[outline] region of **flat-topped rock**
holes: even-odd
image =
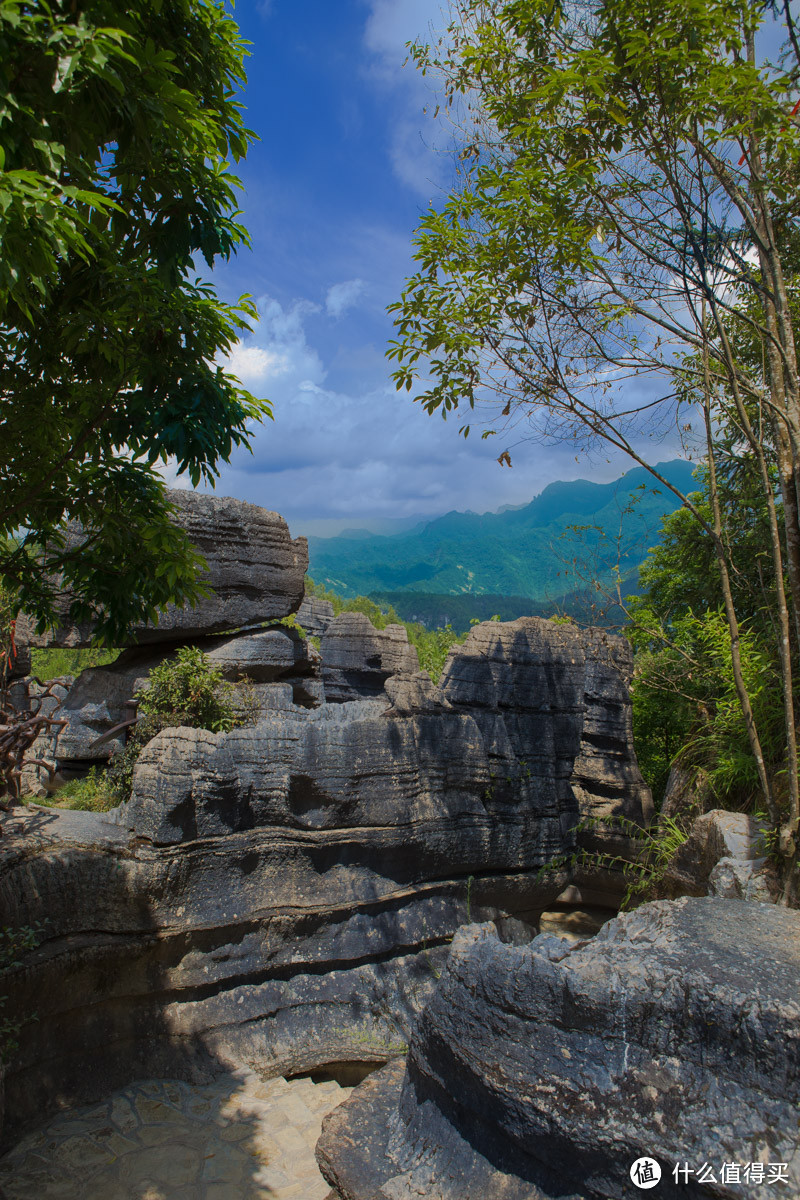
[[[472,926],[457,934],[445,971],[413,1035],[406,1065],[387,1068],[357,1088],[348,1102],[327,1119],[317,1151],[321,1169],[342,1200],[482,1200],[487,1196],[527,1200],[567,1197],[618,1200],[632,1196],[630,1167],[642,1155],[655,1159],[663,1171],[658,1196],[793,1197],[800,1194],[800,1152],[796,1143],[800,1088],[800,912],[731,900],[686,898],[652,903],[609,922],[593,940],[574,945],[543,935],[523,947],[502,944],[488,926]],[[721,1180],[722,1163],[783,1163],[784,1183],[739,1179]],[[715,1185],[709,1188],[696,1178],[704,1163],[711,1166]],[[675,1185],[674,1165],[690,1167],[689,1181]]]
[[[292,539],[286,522],[279,514],[236,499],[182,490],[168,490],[168,496],[176,511],[175,520],[206,560],[208,570],[204,575],[212,591],[193,608],[170,605],[155,623],[132,628],[129,636],[131,645],[183,640],[260,623],[292,614],[300,605],[304,594],[304,576],[309,562],[306,538]],[[91,644],[93,626],[64,624],[53,632],[40,635],[23,619],[25,639],[33,646],[87,647]],[[57,606],[65,621],[71,598],[64,592]]]
[[[334,618],[334,610],[333,605],[330,601],[321,599],[313,595],[305,594],[302,602],[296,614],[297,623],[310,635],[319,637],[324,633],[327,627]]]
[[[389,625],[380,631],[376,629],[365,614],[346,611],[328,623],[321,638],[322,672],[326,698],[330,702],[342,702],[383,693],[386,679],[397,674],[412,674],[420,671],[416,649],[409,644],[406,629],[400,625]]]

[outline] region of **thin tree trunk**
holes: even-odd
[[[742,671],[739,626],[733,598],[723,536],[722,522],[715,466],[711,414],[708,362],[708,343],[704,300],[702,317],[703,325],[704,413],[708,456],[709,488],[713,519],[714,535],[714,546],[717,558],[726,616],[729,627],[733,676],[736,689],[742,711],[751,752],[754,758],[769,817],[774,828],[780,829],[780,813],[773,794],[749,695]]]

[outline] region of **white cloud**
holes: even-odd
[[[434,80],[424,77],[408,60],[408,44],[418,40],[431,42],[446,26],[446,7],[441,0],[369,0],[370,13],[364,29],[364,44],[369,57],[367,73],[383,91],[383,104],[391,97],[392,125],[390,133],[390,156],[395,176],[428,202],[452,177],[450,159],[452,132],[432,117],[437,101]]]
[[[332,285],[328,290],[326,298],[326,310],[328,315],[335,318],[342,316],[346,311],[353,307],[360,296],[364,293],[366,286],[363,280],[357,278]]]
[[[314,388],[323,382],[325,373],[318,355],[307,343],[303,321],[307,316],[319,312],[319,307],[306,301],[301,301],[286,309],[270,297],[262,297],[258,304],[260,318],[247,340],[238,342],[227,356],[219,360],[221,366],[249,387],[265,385],[271,394],[275,382],[283,381],[281,390],[299,388],[303,382]]]
[[[366,47],[378,60],[377,67],[389,77],[400,78],[402,74],[402,65],[407,53],[407,43],[420,39],[426,40],[444,27],[446,6],[441,0],[370,0],[370,14],[366,24],[364,38]]]
[[[225,370],[237,377],[242,383],[248,386],[263,383],[288,371],[288,363],[284,355],[253,345],[246,345],[239,341],[234,347],[228,356],[220,361]]]

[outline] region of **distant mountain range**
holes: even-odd
[[[358,531],[329,538],[309,537],[310,573],[316,582],[344,596],[392,593],[392,600],[407,592],[426,597],[463,596],[509,597],[536,602],[534,609],[571,593],[582,592],[594,577],[608,583],[617,568],[634,589],[639,566],[651,545],[658,540],[662,518],[680,506],[677,498],[642,468],[634,468],[615,481],[601,485],[585,479],[552,483],[528,504],[481,515],[454,511],[403,533],[387,536]],[[657,465],[661,474],[682,492],[696,490],[692,463],[676,460]]]

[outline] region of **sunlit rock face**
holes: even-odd
[[[776,1185],[753,1187],[746,1178],[721,1180],[722,1163],[785,1163],[784,1195],[800,1195],[800,1155],[797,1150],[797,1111],[800,1089],[800,912],[731,900],[686,898],[652,903],[610,922],[593,940],[572,946],[544,935],[525,946],[502,945],[491,925],[472,926],[458,933],[442,977],[415,1030],[407,1059],[375,1074],[327,1119],[316,1153],[337,1200],[418,1200],[482,1200],[489,1196],[512,1200],[624,1200],[634,1192],[629,1169],[643,1154],[657,1161],[663,1173],[656,1194],[670,1197],[772,1195]],[[703,1164],[710,1164],[716,1185],[710,1189],[696,1178]],[[675,1180],[675,1164],[692,1171]]]
[[[565,867],[543,874],[540,868],[572,849],[579,816],[615,812],[641,822],[650,802],[632,750],[629,698],[630,653],[624,641],[528,618],[479,626],[451,653],[438,688],[418,667],[416,656],[398,631],[349,630],[347,643],[335,630],[333,664],[326,676],[326,629],[321,664],[292,631],[220,639],[218,661],[246,674],[261,697],[257,723],[224,734],[185,728],[164,730],[146,746],[135,770],[131,801],[111,815],[31,810],[10,822],[0,845],[0,924],[27,925],[47,919],[43,944],[14,969],[10,1018],[36,1009],[40,1020],[26,1027],[6,1078],[8,1137],[58,1102],[87,1100],[136,1076],[164,1073],[196,1077],[224,1062],[241,1061],[270,1074],[300,1072],[334,1064],[381,1063],[400,1053],[439,975],[456,929],[473,920],[496,921],[504,936],[522,940],[570,879]]]
[[[304,576],[309,563],[306,538],[292,539],[285,520],[278,514],[233,498],[212,496],[183,490],[168,490],[168,496],[176,511],[175,520],[208,564],[204,578],[212,591],[193,608],[170,605],[156,622],[131,629],[128,645],[184,640],[284,617],[298,609],[304,595]],[[38,635],[25,617],[20,619],[20,636],[31,646],[89,647],[93,633],[93,626],[68,624],[67,616],[71,597],[63,592],[56,607],[65,622],[53,632]],[[70,537],[79,544],[82,534],[79,525],[70,529]]]

